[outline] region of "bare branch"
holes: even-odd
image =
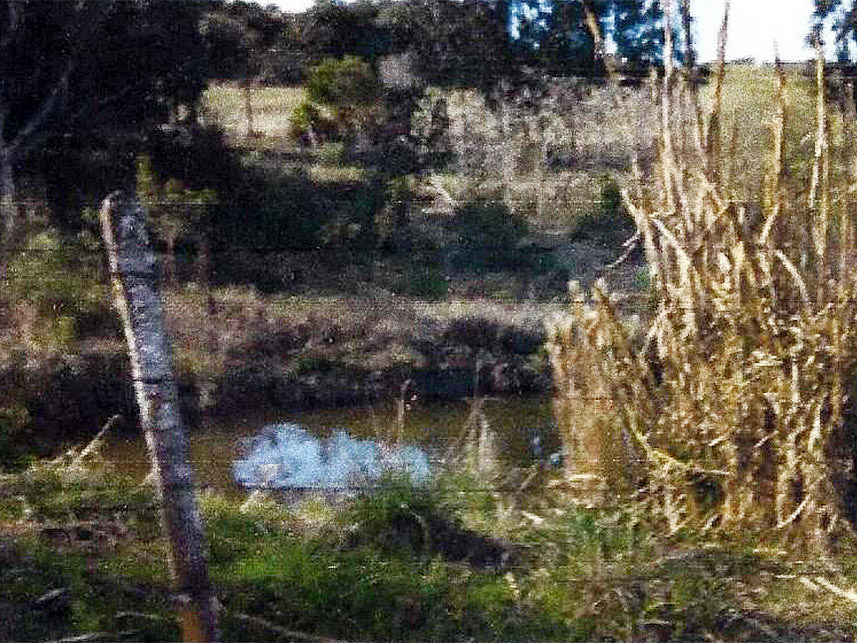
[[[7,148],[11,155],[24,154],[31,148],[35,140],[33,135],[38,132],[52,114],[67,91],[70,76],[76,65],[76,59],[71,57],[67,62],[65,69],[38,111],[18,132]]]
[[[62,73],[55,83],[39,109],[33,116],[17,133],[12,141],[8,144],[7,149],[11,156],[20,156],[26,154],[35,144],[38,139],[37,135],[59,106],[67,91],[71,75],[77,66],[80,54],[87,45],[88,38],[98,27],[106,16],[109,10],[109,2],[88,2],[84,0],[78,0],[75,6],[76,23],[69,30],[73,35],[77,46],[69,56]],[[96,15],[90,15],[84,10],[92,6]]]

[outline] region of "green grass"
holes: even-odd
[[[277,627],[352,640],[491,641],[700,640],[713,635],[720,640],[772,640],[767,631],[786,639],[801,632],[818,641],[853,636],[854,606],[827,592],[800,584],[799,577],[823,575],[843,587],[857,582],[853,573],[836,577],[815,563],[803,563],[754,547],[752,538],[712,547],[696,536],[677,540],[655,536],[627,510],[599,511],[553,501],[534,510],[544,514],[539,525],[498,511],[497,492],[486,486],[484,494],[459,493],[477,484],[458,473],[422,489],[391,480],[373,492],[336,508],[317,501],[287,507],[265,498],[240,508],[236,502],[213,494],[200,497],[210,545],[212,580],[223,609],[224,640],[278,640]],[[134,488],[99,469],[87,469],[87,475],[46,467],[4,480],[5,497],[24,497],[30,511],[4,514],[0,524],[5,544],[0,550],[0,611],[10,615],[0,626],[3,640],[41,640],[88,633],[136,630],[133,640],[175,640],[179,632],[170,609],[165,544],[159,537],[151,490]],[[420,516],[429,526],[441,517],[516,547],[520,554],[508,568],[494,569],[454,560],[432,547],[415,549],[394,536],[403,516]],[[93,537],[56,538],[56,525],[72,527],[85,519]],[[40,608],[35,601],[55,588],[67,592],[61,598]],[[115,505],[125,497],[119,516]]]
[[[267,138],[282,139],[288,138],[289,119],[293,111],[305,98],[304,88],[278,86],[255,88],[251,89],[251,101],[255,131]],[[246,124],[244,91],[238,86],[227,84],[213,84],[203,93],[203,112],[211,117],[231,136],[244,136],[246,132]]]

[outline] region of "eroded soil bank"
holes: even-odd
[[[228,416],[267,406],[288,411],[373,403],[399,398],[406,384],[405,395],[438,400],[456,399],[472,394],[476,385],[481,394],[517,394],[549,391],[552,382],[544,348],[544,319],[562,309],[559,303],[502,302],[483,300],[429,302],[390,295],[303,298],[260,295],[249,289],[229,288],[215,291],[211,301],[194,290],[168,291],[165,296],[168,321],[174,344],[175,368],[188,422],[196,426],[203,415]],[[83,341],[76,352],[36,355],[14,351],[0,367],[0,381],[5,398],[25,407],[37,434],[70,440],[94,433],[112,414],[123,414],[127,428],[134,427],[136,414],[125,346],[118,332],[116,338]]]

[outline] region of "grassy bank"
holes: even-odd
[[[211,572],[222,611],[223,640],[313,640],[313,636],[352,640],[486,641],[701,640],[834,641],[854,637],[854,605],[832,592],[857,582],[846,562],[798,561],[747,538],[718,546],[684,536],[658,537],[626,510],[590,510],[569,503],[545,478],[524,503],[502,482],[460,473],[440,475],[427,489],[390,481],[366,495],[333,506],[317,498],[285,506],[265,497],[239,505],[212,494],[200,496],[211,548]],[[170,608],[164,542],[160,539],[152,491],[116,477],[100,465],[72,466],[41,464],[20,475],[2,479],[0,573],[0,635],[4,640],[35,641],[97,633],[90,640],[176,640],[179,629]]]

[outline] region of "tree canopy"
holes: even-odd
[[[853,0],[815,0],[814,23],[809,37],[811,41],[820,37],[825,23],[829,22],[833,29],[838,60],[842,62],[851,61],[855,58],[852,54],[850,48],[851,44],[857,44],[857,3]]]
[[[148,121],[164,121],[179,104],[192,105],[204,88],[207,76],[206,59],[197,25],[200,3],[163,0],[132,2],[96,0],[72,2],[64,0],[7,0],[0,4],[0,113],[6,115],[2,122],[2,139],[8,143],[21,137],[29,139],[50,129],[66,131],[70,128],[112,127],[122,129],[137,128]]]
[[[514,76],[524,68],[551,75],[596,75],[603,71],[586,20],[586,10],[595,16],[603,32],[611,35],[619,56],[631,70],[660,64],[663,44],[661,2],[641,0],[366,0],[347,4],[338,0],[320,0],[303,14],[289,15],[243,2],[211,2],[202,23],[214,78],[245,78],[249,76],[288,83],[303,78],[305,70],[326,58],[360,57],[373,64],[384,55],[410,52],[419,76],[429,84],[479,87],[492,86],[499,78]]]
[[[184,106],[186,114],[191,114],[207,80],[207,61],[198,25],[202,1],[146,0],[132,3],[121,0],[5,0],[0,5],[0,189],[6,236],[10,237],[17,215],[16,174],[37,156],[40,164],[62,169],[69,165],[69,154],[79,154],[82,140],[86,149],[120,145],[124,135],[138,135],[147,128],[176,118]],[[93,173],[85,173],[75,181],[85,183]],[[62,174],[49,170],[44,175]]]

